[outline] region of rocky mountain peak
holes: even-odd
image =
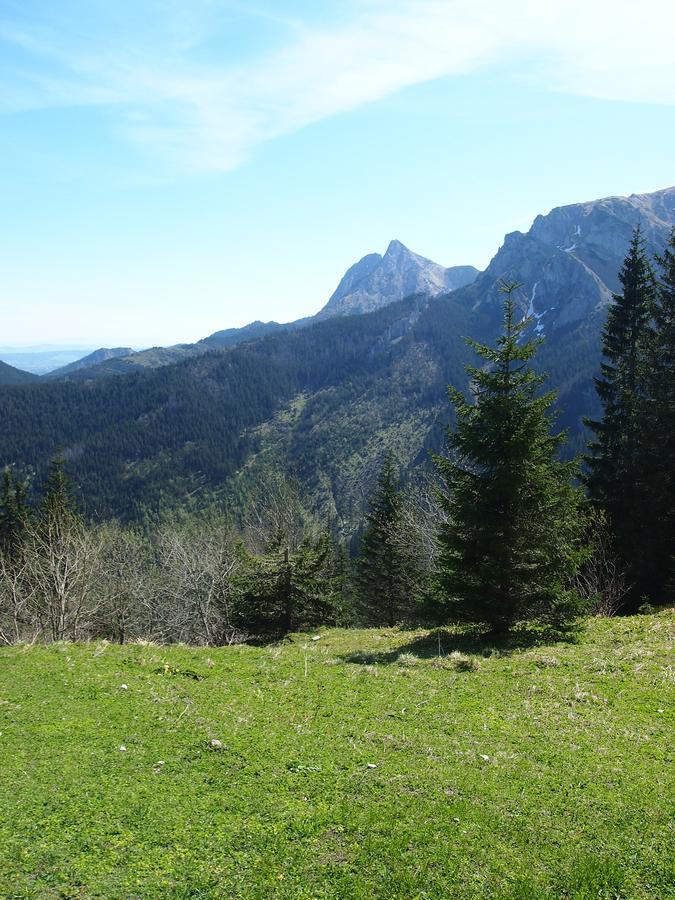
[[[318,314],[318,318],[369,312],[415,294],[433,296],[451,291],[472,282],[478,274],[478,270],[471,266],[445,267],[413,252],[397,239],[390,242],[384,255],[373,253],[366,255],[346,272],[327,304]]]
[[[618,274],[635,227],[640,224],[650,256],[661,252],[675,223],[675,187],[649,194],[634,194],[628,197],[612,197],[554,208],[549,214],[537,216],[527,233],[514,232],[507,235],[501,248],[470,289],[475,305],[500,303],[499,284],[504,281],[516,282],[521,285],[522,306],[534,320],[533,327],[541,334],[549,334],[557,329],[596,315],[604,316],[604,308],[612,293],[619,290]]]

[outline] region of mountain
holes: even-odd
[[[613,197],[555,208],[546,216],[538,215],[528,233],[514,232],[506,236],[504,243],[485,271],[478,276],[469,293],[477,304],[494,303],[498,300],[500,282],[504,280],[519,282],[527,299],[527,310],[534,319],[534,327],[539,333],[551,335],[557,330],[582,322],[589,324],[601,314],[612,293],[619,290],[618,273],[634,228],[640,225],[647,243],[647,249],[651,256],[662,250],[675,223],[675,187],[650,194],[635,194],[628,197]]]
[[[239,328],[232,328],[219,331],[201,340],[192,347],[204,350],[224,349],[235,346],[240,343],[260,338],[288,327],[272,321],[265,323],[258,320]]]
[[[79,359],[84,355],[91,352],[93,348],[89,347],[65,347],[60,345],[16,346],[0,346],[0,359],[12,366],[36,375],[44,375]]]
[[[451,412],[445,390],[448,382],[466,391],[465,364],[473,358],[463,336],[492,342],[498,332],[501,318],[500,282],[504,279],[520,281],[522,310],[532,314],[532,327],[546,337],[536,364],[550,375],[548,386],[559,389],[559,423],[570,430],[569,452],[583,448],[583,416],[598,412],[593,378],[600,364],[600,338],[607,307],[634,225],[641,222],[651,252],[661,251],[675,222],[675,188],[653,194],[609,199],[562,207],[536,219],[528,232],[509,234],[484,273],[470,284],[437,296],[417,295],[359,315],[335,315],[308,321],[300,329],[281,325],[264,336],[222,349],[185,357],[180,362],[103,380],[42,383],[0,390],[0,466],[11,462],[42,474],[52,453],[62,447],[91,515],[139,518],[179,504],[225,503],[232,510],[240,509],[251,489],[277,467],[295,474],[313,508],[348,533],[358,522],[384,452],[390,448],[405,471],[427,464],[429,450],[440,447]]]
[[[471,283],[478,274],[478,270],[471,266],[444,267],[411,251],[397,240],[392,240],[384,256],[376,253],[368,254],[348,270],[324,308],[318,313],[317,318],[368,312],[415,294],[434,296],[446,293]]]
[[[38,381],[38,376],[14,367],[4,362],[0,361],[0,385],[21,385]]]
[[[181,344],[165,348],[157,347],[134,353],[112,355],[97,360],[89,357],[81,361],[84,365],[62,367],[49,377],[72,380],[87,380],[167,365],[200,355],[211,350],[225,349],[281,331],[296,330],[319,320],[333,316],[369,312],[414,294],[434,296],[456,289],[473,281],[479,272],[472,266],[443,267],[409,250],[397,240],[390,242],[386,255],[370,254],[349,269],[326,305],[317,315],[286,324],[255,321],[243,327],[219,331],[193,344]]]
[[[213,350],[220,350],[230,348],[247,341],[254,340],[287,327],[274,322],[265,323],[257,321],[243,327],[227,329],[215,333],[193,344],[180,344],[168,347],[155,347],[135,352],[129,348],[120,348],[120,352],[101,350],[71,366],[66,366],[52,373],[48,377],[60,380],[83,381],[163,367],[196,357]],[[97,354],[102,354],[101,358],[96,359]]]
[[[99,365],[109,360],[126,357],[136,353],[132,348],[126,347],[124,348],[101,348],[77,360],[48,373],[47,378],[60,378],[77,371]]]

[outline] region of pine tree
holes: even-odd
[[[535,374],[529,364],[542,340],[523,341],[527,320],[516,322],[514,292],[519,285],[504,285],[504,329],[494,348],[468,340],[486,365],[467,368],[473,382],[473,397],[467,400],[454,387],[447,388],[457,416],[456,431],[447,431],[451,456],[434,458],[447,490],[440,499],[449,521],[440,528],[439,582],[454,619],[486,624],[499,633],[521,620],[535,619],[564,626],[579,611],[577,598],[567,590],[567,583],[581,561],[580,541],[583,524],[581,491],[570,483],[576,472],[575,462],[559,462],[556,454],[566,435],[551,433],[551,408],[556,394],[538,392],[546,377]]]
[[[359,556],[356,561],[356,587],[358,603],[369,623],[394,626],[409,609],[409,593],[406,575],[406,562],[398,540],[402,514],[402,501],[398,486],[398,475],[391,456],[389,453],[385,458],[366,518],[366,526],[361,540]]]
[[[587,481],[591,500],[606,512],[611,530],[615,536],[617,552],[628,568],[630,577],[635,583],[636,596],[640,595],[645,575],[645,529],[649,529],[648,493],[645,451],[645,401],[647,390],[647,357],[655,299],[656,283],[640,229],[636,227],[619,276],[623,291],[614,295],[603,333],[603,359],[600,378],[595,379],[596,389],[603,408],[602,420],[586,422],[596,436],[589,446],[590,454],[586,460],[589,471]]]
[[[664,253],[656,259],[661,271],[653,309],[653,324],[647,350],[647,394],[644,425],[646,478],[648,483],[647,515],[644,538],[646,542],[645,567],[642,588],[656,602],[668,600],[668,581],[675,572],[675,228]]]

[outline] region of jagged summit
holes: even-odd
[[[640,224],[650,257],[661,252],[675,223],[675,186],[649,194],[633,194],[628,197],[615,196],[555,208],[545,215],[538,215],[527,233],[517,231],[506,235],[503,244],[486,269],[470,287],[467,302],[474,307],[501,302],[499,287],[504,280],[520,284],[524,311],[534,318],[534,326],[540,334],[551,335],[555,330],[596,317],[604,318],[604,309],[612,294],[620,289],[618,274],[635,227]]]
[[[478,274],[478,270],[471,266],[445,267],[413,252],[399,240],[395,239],[390,242],[384,255],[377,253],[368,254],[347,270],[334,293],[317,317],[324,318],[331,316],[369,312],[413,294],[439,295],[471,283]]]

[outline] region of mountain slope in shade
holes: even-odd
[[[126,357],[135,353],[134,349],[127,347],[122,348],[101,348],[75,361],[48,373],[47,378],[60,378],[80,370],[96,366],[109,360]]]
[[[478,274],[478,270],[471,266],[461,266],[446,268],[409,250],[399,241],[393,239],[384,255],[373,253],[364,257],[347,271],[325,307],[318,313],[317,318],[369,312],[412,295],[417,294],[436,296],[470,284]]]
[[[4,362],[0,361],[0,385],[18,385],[32,383],[38,381],[38,376],[33,374],[16,368]]]

